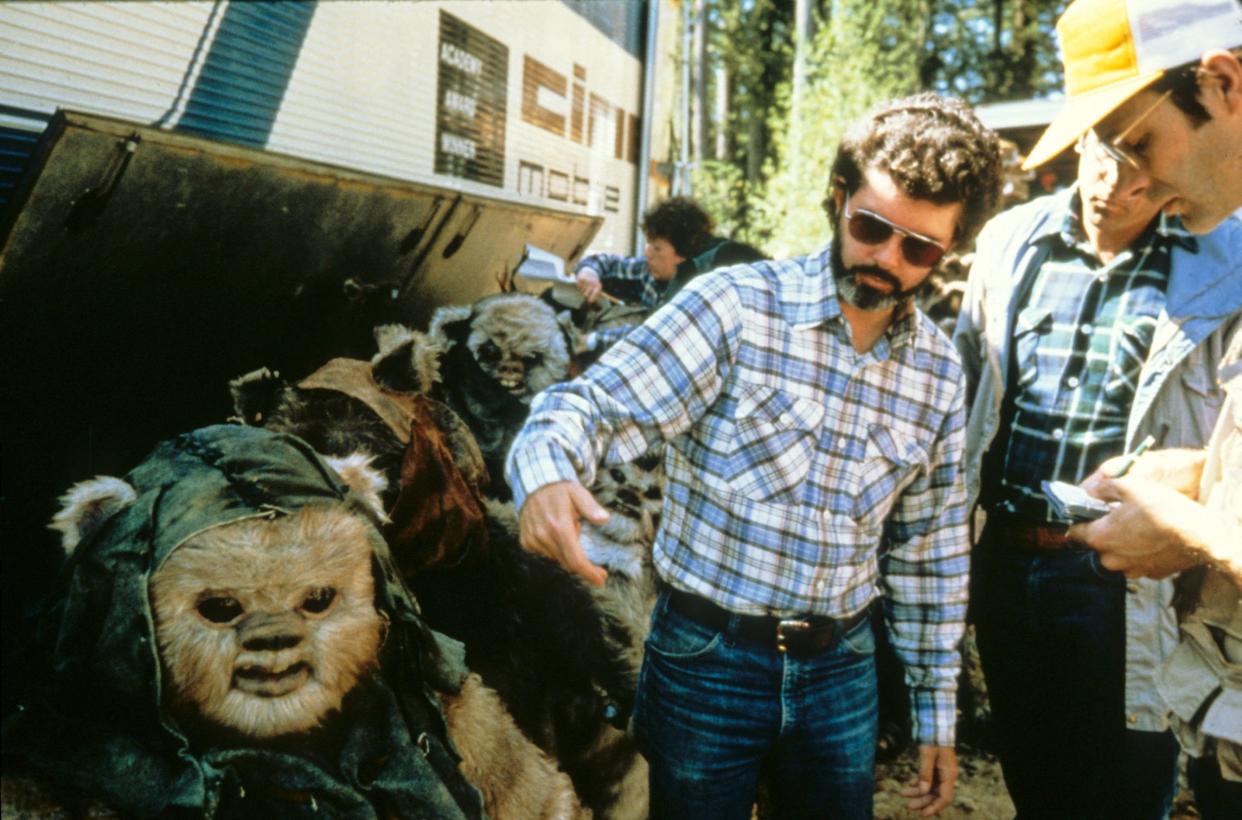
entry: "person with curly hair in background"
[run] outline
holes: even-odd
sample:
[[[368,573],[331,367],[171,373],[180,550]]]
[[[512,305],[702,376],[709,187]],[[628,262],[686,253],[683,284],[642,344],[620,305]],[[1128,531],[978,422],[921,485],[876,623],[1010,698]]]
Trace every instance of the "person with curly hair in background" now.
[[[690,280],[699,274],[721,267],[764,259],[763,254],[749,245],[713,235],[714,223],[711,216],[693,199],[686,197],[673,197],[645,211],[642,227],[647,240],[644,257],[629,257],[613,254],[596,254],[585,257],[578,264],[575,274],[578,289],[588,304],[593,304],[604,294],[627,303],[638,304],[653,309],[665,303]]]

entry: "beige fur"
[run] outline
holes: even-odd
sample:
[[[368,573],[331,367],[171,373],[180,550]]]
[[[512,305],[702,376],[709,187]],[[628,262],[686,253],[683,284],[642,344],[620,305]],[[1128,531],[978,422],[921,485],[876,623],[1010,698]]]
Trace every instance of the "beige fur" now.
[[[389,485],[385,475],[372,467],[374,457],[362,452],[356,452],[340,457],[323,455],[324,461],[335,471],[365,505],[373,511],[381,523],[388,523],[381,497]]]
[[[466,778],[482,792],[488,816],[494,820],[550,820],[564,818],[589,818],[592,814],[580,805],[568,776],[558,770],[552,760],[520,731],[494,691],[485,685],[476,673],[467,677],[460,694],[439,694],[452,740],[462,758],[461,769]]]
[[[394,323],[374,327],[372,334],[378,350],[377,357],[382,357],[412,338],[413,331],[405,325]]]
[[[168,557],[150,580],[150,592],[158,642],[174,710],[186,710],[216,724],[256,737],[272,737],[311,729],[341,705],[342,698],[376,662],[385,624],[373,605],[372,551],[369,525],[340,504],[308,507],[288,516],[244,520],[209,529],[187,540]],[[204,613],[235,611],[221,602],[236,601],[237,618],[215,623]],[[331,604],[316,612],[316,591],[333,590]]]
[[[411,344],[409,366],[418,384],[422,385],[421,392],[429,392],[433,386],[441,381],[440,360],[446,349],[443,341],[400,324],[388,324],[375,327],[372,332],[378,350],[371,360],[373,365],[386,357],[396,349],[407,343]]]
[[[53,518],[48,528],[62,532],[62,547],[67,554],[73,553],[79,544],[95,531],[110,517],[136,500],[136,493],[130,485],[118,478],[107,476],[99,476],[94,479],[76,484],[60,498],[62,508]]]

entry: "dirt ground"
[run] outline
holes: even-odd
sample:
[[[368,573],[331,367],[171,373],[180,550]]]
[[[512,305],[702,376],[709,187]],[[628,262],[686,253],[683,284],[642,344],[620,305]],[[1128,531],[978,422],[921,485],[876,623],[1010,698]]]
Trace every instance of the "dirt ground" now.
[[[1009,820],[1015,813],[1005,788],[999,764],[993,755],[963,744],[959,749],[959,777],[952,804],[938,816],[947,820],[961,820],[965,818],[991,820]],[[912,752],[892,761],[880,763],[877,768],[877,786],[874,816],[878,820],[907,820],[918,815],[904,808],[906,800],[899,792],[916,778],[916,759]]]
[[[938,816],[944,820],[1011,820],[1014,815],[1013,805],[1007,794],[999,763],[994,756],[985,751],[963,744],[958,749],[960,773],[952,804]],[[880,763],[877,767],[877,787],[874,816],[878,820],[908,820],[918,815],[903,808],[906,800],[900,796],[900,789],[914,780],[916,771],[915,758],[911,753],[892,761]],[[1188,793],[1183,790],[1175,801],[1169,820],[1196,820],[1199,816]]]

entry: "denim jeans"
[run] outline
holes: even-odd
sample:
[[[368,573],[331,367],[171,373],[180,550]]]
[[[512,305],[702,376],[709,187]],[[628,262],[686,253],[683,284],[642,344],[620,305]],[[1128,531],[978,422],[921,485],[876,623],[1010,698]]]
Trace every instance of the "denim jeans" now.
[[[654,609],[634,709],[633,731],[650,765],[651,817],[657,820],[747,820],[751,816],[761,769],[767,778],[775,816],[782,818],[840,818],[870,820],[872,815],[877,714],[874,641],[869,617],[832,647],[810,657],[789,657],[770,645],[759,645],[735,637],[736,617],[719,633],[670,609],[665,592]]]
[[[1019,551],[1003,543],[1004,531],[998,527],[986,527],[976,552],[972,576],[971,608],[992,709],[994,740],[1007,785],[1019,818],[1154,820],[1167,816],[1175,789],[1177,743],[1171,732],[1127,731],[1125,708],[1125,578],[1100,566],[1097,554],[1089,550]]]

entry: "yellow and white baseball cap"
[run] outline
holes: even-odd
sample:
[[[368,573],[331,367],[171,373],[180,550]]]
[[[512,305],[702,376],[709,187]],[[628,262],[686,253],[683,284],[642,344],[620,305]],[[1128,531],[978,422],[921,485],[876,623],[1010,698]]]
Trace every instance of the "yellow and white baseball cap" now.
[[[1029,154],[1022,168],[1032,169],[1057,155],[1135,94],[1159,79],[1167,70],[1198,60],[1205,51],[1242,46],[1242,0],[1073,0],[1056,25],[1065,72],[1066,97],[1064,105]]]

